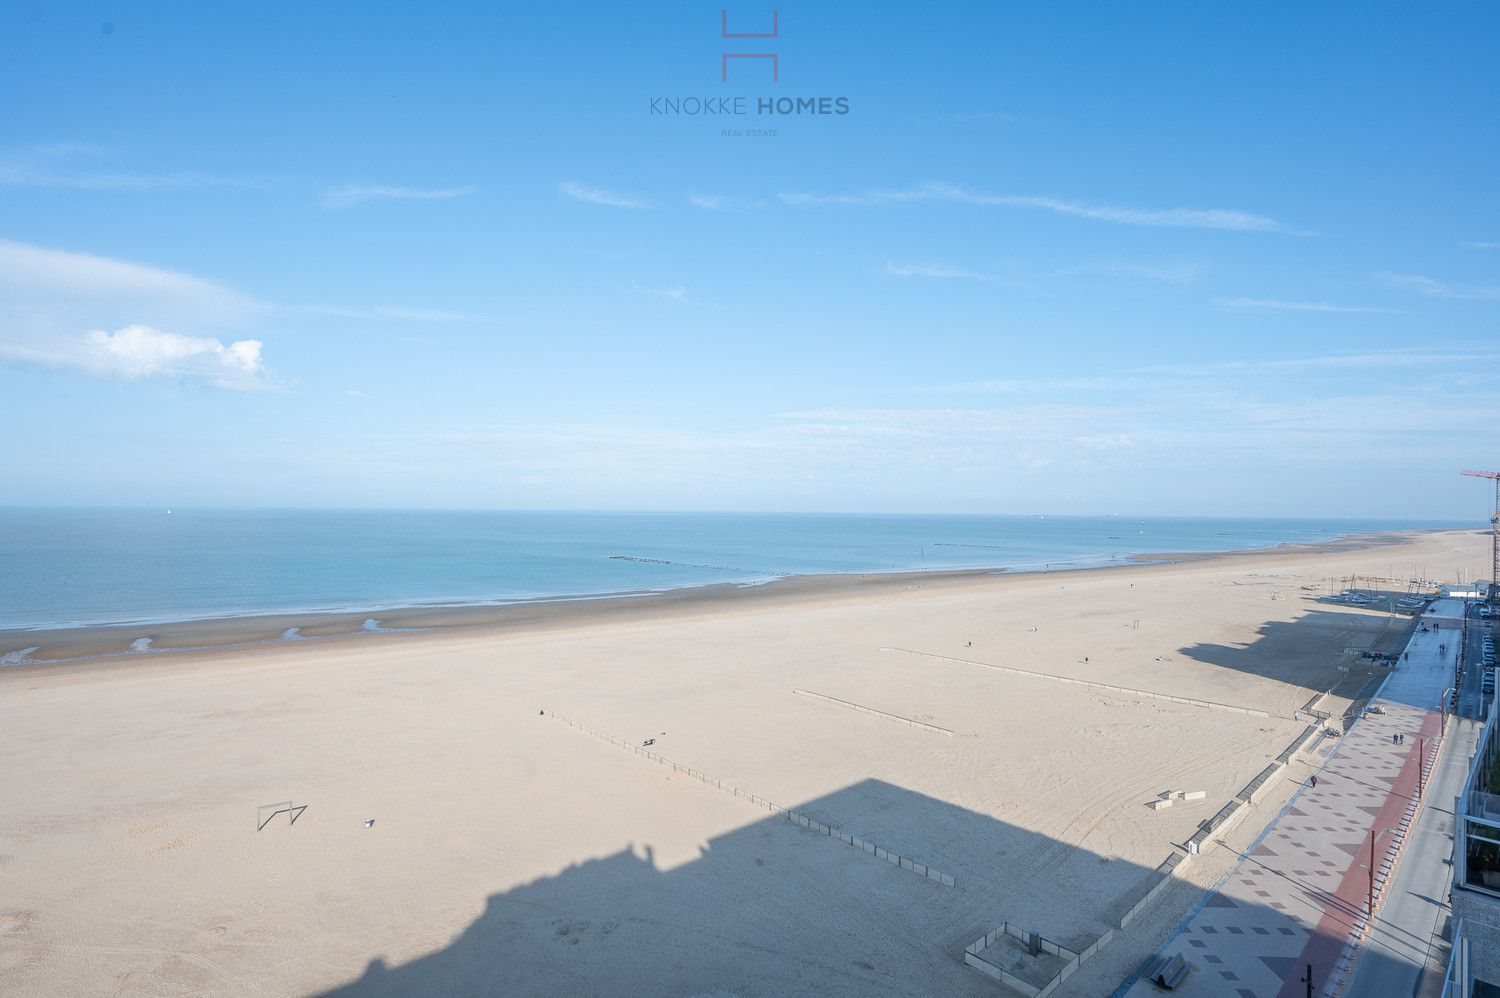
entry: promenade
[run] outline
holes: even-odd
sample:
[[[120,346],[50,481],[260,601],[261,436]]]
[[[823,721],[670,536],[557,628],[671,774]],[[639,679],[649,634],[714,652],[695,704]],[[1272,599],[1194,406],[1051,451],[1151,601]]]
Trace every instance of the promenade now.
[[[1378,910],[1419,808],[1419,794],[1437,756],[1441,723],[1439,699],[1452,680],[1458,649],[1462,607],[1458,600],[1441,600],[1422,618],[1428,629],[1415,631],[1402,659],[1367,710],[1335,747],[1316,779],[1300,788],[1269,826],[1161,948],[1160,954],[1183,956],[1196,967],[1175,993],[1187,996],[1234,996],[1238,998],[1300,998],[1308,993],[1304,977],[1310,965],[1316,995],[1345,994],[1351,984],[1371,891]],[[1120,990],[1131,998],[1159,994],[1149,981],[1140,978]]]

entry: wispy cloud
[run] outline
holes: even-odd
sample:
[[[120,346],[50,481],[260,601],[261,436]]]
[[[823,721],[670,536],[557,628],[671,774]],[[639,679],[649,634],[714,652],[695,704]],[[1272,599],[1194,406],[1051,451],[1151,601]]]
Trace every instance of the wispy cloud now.
[[[1113,391],[1129,387],[1139,387],[1143,380],[1134,376],[1120,373],[1104,377],[1034,378],[998,378],[940,385],[917,386],[906,390],[913,393],[954,394],[1006,394],[1032,392],[1053,393],[1083,393]]]
[[[1469,300],[1500,300],[1500,286],[1484,286],[1451,284],[1442,282],[1420,275],[1382,274],[1380,279],[1390,287],[1413,292],[1430,297]]]
[[[1203,266],[1195,263],[1168,263],[1164,264],[1113,262],[1095,266],[1072,268],[1058,272],[1059,276],[1071,276],[1091,274],[1125,278],[1136,278],[1155,283],[1187,284],[1193,282],[1203,271]]]
[[[941,263],[907,264],[887,263],[883,272],[891,276],[906,278],[913,277],[940,279],[962,279],[984,281],[992,280],[991,276],[964,268]]]
[[[666,298],[680,302],[688,302],[687,290],[681,286],[673,286],[658,288],[636,284],[631,287],[639,293]]]
[[[1009,124],[1018,120],[1017,116],[1011,113],[989,110],[987,111],[953,112],[939,116],[940,121],[968,124]]]
[[[559,184],[559,190],[568,197],[581,202],[615,208],[632,209],[646,209],[654,206],[646,200],[573,181],[567,181]]]
[[[263,342],[252,339],[235,340],[227,344],[216,338],[177,335],[137,323],[114,331],[92,330],[82,337],[45,346],[31,346],[0,341],[0,361],[19,365],[69,370],[96,378],[127,380],[166,378],[200,380],[216,387],[238,391],[277,390],[269,378],[261,354]]]
[[[1500,249],[1500,242],[1474,241],[1471,241],[1460,244],[1464,247],[1474,249]]]
[[[437,309],[415,308],[399,306],[383,305],[362,308],[327,305],[301,305],[297,306],[286,306],[286,310],[333,317],[366,320],[444,323],[485,321],[485,317],[470,313]]]
[[[1404,310],[1377,307],[1340,305],[1322,302],[1288,301],[1284,300],[1241,297],[1230,299],[1221,299],[1214,301],[1218,307],[1231,309],[1242,310],[1295,311],[1333,313],[1398,314],[1405,314]]]
[[[17,304],[24,301],[52,313],[62,310],[63,305],[157,311],[190,315],[195,322],[207,321],[217,325],[237,325],[267,304],[215,281],[169,269],[77,252],[51,249],[0,239],[0,290],[9,290],[8,299]]]
[[[439,188],[416,188],[400,186],[374,185],[346,185],[327,189],[323,197],[323,207],[334,210],[349,208],[371,200],[445,200],[467,196],[475,192],[475,187],[467,185]]]
[[[1293,357],[1203,362],[1188,364],[1146,366],[1134,369],[1138,374],[1165,374],[1195,377],[1208,377],[1255,372],[1279,374],[1289,371],[1365,370],[1374,369],[1408,370],[1417,367],[1463,366],[1500,360],[1500,347],[1456,349],[1444,347],[1432,348],[1418,348]]]
[[[0,335],[15,334],[29,321],[21,316],[45,316],[55,320],[56,331],[114,324],[135,316],[150,316],[149,326],[173,328],[239,328],[257,320],[312,315],[377,321],[436,322],[484,321],[484,317],[454,310],[388,305],[351,307],[334,304],[293,304],[273,302],[234,289],[222,283],[171,269],[78,252],[46,248],[0,239],[0,320],[8,320]]]
[[[681,284],[659,285],[648,285],[632,282],[629,287],[633,293],[665,299],[681,304],[698,308],[716,310],[724,306],[708,301],[702,300],[689,294],[688,289]]]
[[[261,187],[265,182],[254,178],[226,176],[197,171],[172,171],[158,172],[124,169],[118,165],[119,156],[107,148],[78,142],[61,142],[50,144],[21,147],[0,155],[0,186],[103,191],[144,191],[199,187]]]
[[[910,388],[910,392],[944,394],[1033,394],[1059,396],[1093,395],[1106,396],[1135,392],[1171,395],[1232,376],[1235,385],[1246,386],[1246,379],[1261,375],[1281,386],[1288,377],[1302,373],[1313,375],[1344,371],[1352,372],[1381,370],[1404,371],[1447,368],[1457,372],[1500,361],[1500,345],[1492,349],[1435,347],[1276,358],[1248,359],[1153,365],[1124,368],[1105,375],[1074,377],[999,378]]]
[[[702,210],[722,212],[729,211],[746,211],[765,207],[764,201],[743,198],[720,194],[711,194],[689,193],[686,197],[687,202],[692,206]]]
[[[777,196],[783,203],[793,206],[846,205],[880,205],[919,202],[944,202],[981,206],[1031,208],[1083,219],[1144,226],[1303,234],[1272,218],[1239,210],[1184,208],[1145,208],[1098,204],[1044,196],[982,193],[945,183],[928,182],[912,188],[829,194],[783,193]]]

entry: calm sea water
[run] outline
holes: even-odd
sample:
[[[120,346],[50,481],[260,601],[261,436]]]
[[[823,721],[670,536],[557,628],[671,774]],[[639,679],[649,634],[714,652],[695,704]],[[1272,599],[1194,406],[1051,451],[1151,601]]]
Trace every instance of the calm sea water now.
[[[1375,531],[1475,526],[1471,522],[998,516],[389,511],[67,510],[0,509],[0,628],[168,621],[290,611],[367,610],[435,604],[485,603],[663,589],[719,582],[757,582],[790,574],[989,568],[1032,570],[1103,565],[1137,552],[1243,549]]]

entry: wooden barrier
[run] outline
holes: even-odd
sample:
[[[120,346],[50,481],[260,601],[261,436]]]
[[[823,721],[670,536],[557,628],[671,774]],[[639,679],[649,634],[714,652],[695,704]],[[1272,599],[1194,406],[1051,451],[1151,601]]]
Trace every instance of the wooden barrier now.
[[[641,746],[634,745],[544,708],[541,713],[576,729],[634,753],[680,773],[684,773],[728,793],[751,802],[773,813],[782,815],[793,824],[829,837],[924,877],[945,887],[955,887],[955,881],[953,877],[861,839],[844,833],[840,830],[719,780],[690,767],[672,761]]]
[[[887,720],[950,737],[955,734],[952,730],[917,720],[881,711],[855,703],[826,695],[794,687],[792,692],[798,695],[825,701],[844,708],[872,715]]]
[[[956,663],[977,666],[1033,678],[1105,690],[1116,693],[1161,700],[1200,708],[1213,709],[1253,716],[1280,719],[1292,719],[1264,710],[1190,698],[1158,692],[1118,686],[1077,678],[1037,672],[989,663],[894,647],[883,647],[881,651],[896,652]]]

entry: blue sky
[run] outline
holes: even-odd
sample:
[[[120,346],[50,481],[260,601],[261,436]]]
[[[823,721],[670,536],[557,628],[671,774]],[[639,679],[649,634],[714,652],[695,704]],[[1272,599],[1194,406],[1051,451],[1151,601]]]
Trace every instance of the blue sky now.
[[[1500,397],[1500,214],[1495,201],[1498,8],[1491,4],[1192,5],[769,2],[521,5],[21,3],[0,10],[0,409],[8,426],[0,503],[1318,515],[1482,518],[1489,494],[1457,470],[1500,465],[1494,416]],[[653,115],[652,98],[846,97],[847,115]],[[733,31],[767,31],[775,8],[778,38],[722,39],[721,9]],[[720,56],[776,53],[771,64]]]

